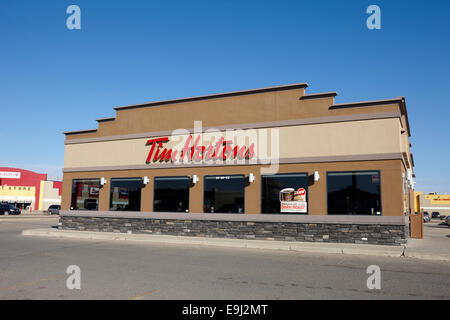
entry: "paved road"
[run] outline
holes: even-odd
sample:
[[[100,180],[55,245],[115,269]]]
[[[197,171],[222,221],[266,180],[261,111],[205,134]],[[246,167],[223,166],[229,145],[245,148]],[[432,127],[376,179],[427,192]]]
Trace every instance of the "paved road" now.
[[[324,255],[301,254],[294,252],[225,248],[104,241],[53,239],[21,236],[20,232],[24,229],[40,228],[57,224],[57,218],[48,217],[34,218],[0,218],[0,299],[395,299],[450,299],[450,264],[446,262],[435,262],[404,258],[384,258],[364,256]],[[366,286],[366,267],[374,264],[381,267],[381,290],[368,290]],[[66,285],[66,270],[69,265],[78,265],[81,269],[81,290],[67,290]]]

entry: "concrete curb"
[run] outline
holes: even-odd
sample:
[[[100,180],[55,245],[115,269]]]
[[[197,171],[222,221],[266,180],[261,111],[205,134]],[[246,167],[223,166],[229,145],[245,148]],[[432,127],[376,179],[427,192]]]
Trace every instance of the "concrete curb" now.
[[[43,217],[52,217],[56,218],[57,216],[59,219],[59,215],[53,214],[55,215],[45,214],[23,214],[23,213],[19,215],[0,215],[0,218],[10,218],[15,219],[26,218],[24,219]]]
[[[54,216],[48,215],[30,215],[26,216],[18,215],[9,215],[5,216],[3,215],[1,216],[0,217],[0,221],[22,221],[41,220],[45,220],[53,218],[59,218],[58,216],[52,215]]]
[[[449,256],[445,254],[429,254],[421,252],[420,250],[414,251],[414,249],[406,246],[405,251],[405,256],[409,258],[421,259],[426,260],[448,261],[450,261],[450,256]]]
[[[172,236],[164,235],[131,234],[104,232],[78,231],[50,229],[47,228],[43,229],[31,229],[22,231],[22,235],[27,236],[34,236],[94,240],[117,240],[135,242],[174,244],[201,245],[234,248],[239,248],[292,251],[308,253],[360,255],[364,255],[396,257],[400,257],[404,256],[405,246],[391,246],[362,244],[302,242],[259,240],[212,238]]]

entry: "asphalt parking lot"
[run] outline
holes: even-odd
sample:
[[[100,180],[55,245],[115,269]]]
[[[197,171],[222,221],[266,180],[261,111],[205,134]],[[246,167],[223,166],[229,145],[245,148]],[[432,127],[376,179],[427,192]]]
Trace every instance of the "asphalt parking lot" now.
[[[417,259],[362,256],[349,256],[333,254],[315,254],[236,248],[197,247],[190,245],[147,244],[127,242],[40,238],[21,236],[21,230],[57,226],[58,217],[0,217],[0,299],[229,299],[450,299],[450,263],[443,261],[429,261]],[[369,265],[379,265],[381,272],[381,289],[368,290],[366,282],[369,275],[365,272]],[[65,271],[72,265],[79,266],[81,271],[81,289],[69,290],[65,284],[69,275]],[[426,224],[426,228],[441,239],[447,239],[448,230],[436,224]]]

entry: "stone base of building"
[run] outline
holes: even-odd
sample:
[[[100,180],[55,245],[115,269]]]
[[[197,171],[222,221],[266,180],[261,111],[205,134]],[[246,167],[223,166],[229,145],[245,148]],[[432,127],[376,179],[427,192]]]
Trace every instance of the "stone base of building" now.
[[[354,217],[355,222],[348,222],[348,217],[259,215],[211,214],[175,214],[113,213],[109,212],[100,214],[67,212],[60,215],[60,229],[69,230],[146,234],[222,238],[271,240],[348,243],[387,245],[400,245],[406,243],[408,236],[408,223],[403,219],[392,219],[404,217]],[[374,223],[378,219],[378,223]]]

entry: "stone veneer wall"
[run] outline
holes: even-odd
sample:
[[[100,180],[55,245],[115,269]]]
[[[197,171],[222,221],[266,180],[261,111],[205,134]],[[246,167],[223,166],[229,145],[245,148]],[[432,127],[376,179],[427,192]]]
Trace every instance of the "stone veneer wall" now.
[[[198,219],[157,219],[153,218],[85,216],[67,215],[61,215],[59,228],[65,230],[79,230],[107,232],[147,234],[223,238],[272,240],[322,242],[361,243],[384,245],[400,245],[406,243],[408,235],[408,225],[403,224],[347,223],[336,223],[320,222],[316,223],[304,222],[264,221],[233,221]]]

